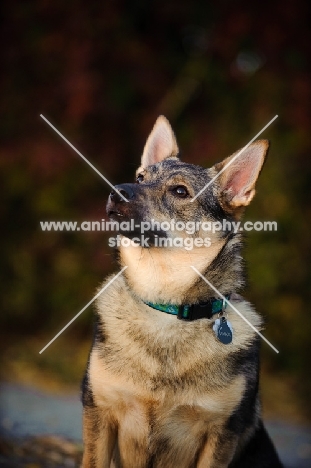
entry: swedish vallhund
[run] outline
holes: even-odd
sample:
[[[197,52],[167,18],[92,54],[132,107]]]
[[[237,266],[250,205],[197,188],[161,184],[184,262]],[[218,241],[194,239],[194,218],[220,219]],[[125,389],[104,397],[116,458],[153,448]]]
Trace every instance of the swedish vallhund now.
[[[249,204],[255,193],[255,185],[269,147],[268,140],[257,140],[240,154],[236,153],[209,169],[181,162],[175,136],[167,119],[160,115],[147,141],[135,182],[118,185],[111,193],[107,205],[109,219],[124,226],[134,222],[132,231],[120,228],[118,236],[118,258],[123,271],[115,280],[113,275],[106,280],[107,287],[97,300],[94,340],[82,386],[84,451],[82,468],[282,468],[281,464],[262,422],[258,390],[260,337],[234,310],[230,303],[259,331],[262,327],[262,320],[249,303],[237,294],[244,284],[241,254],[242,240],[240,230],[229,228],[240,220],[244,207]],[[205,229],[215,224],[223,229]],[[138,242],[143,227],[145,238]]]

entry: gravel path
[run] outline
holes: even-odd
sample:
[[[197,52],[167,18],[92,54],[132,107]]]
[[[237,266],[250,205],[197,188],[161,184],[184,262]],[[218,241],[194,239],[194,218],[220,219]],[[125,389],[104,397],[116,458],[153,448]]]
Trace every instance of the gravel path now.
[[[7,468],[29,467],[33,468],[64,467],[77,467],[81,456],[82,444],[81,446],[82,430],[81,417],[82,407],[77,394],[62,396],[54,396],[31,388],[5,383],[1,383],[0,391],[0,467]],[[286,468],[311,468],[311,432],[310,428],[296,426],[274,421],[266,421],[266,425]]]

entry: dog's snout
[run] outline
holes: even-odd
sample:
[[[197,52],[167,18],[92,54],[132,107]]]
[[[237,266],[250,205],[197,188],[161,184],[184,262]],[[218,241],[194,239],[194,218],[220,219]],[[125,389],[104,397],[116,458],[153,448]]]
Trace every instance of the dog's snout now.
[[[127,192],[125,190],[121,190],[115,191],[117,190],[112,190],[110,193],[110,199],[115,202],[117,202],[124,201],[124,200],[121,195],[127,199],[128,199]]]
[[[130,186],[129,184],[121,184],[115,186],[115,190],[110,191],[110,198],[112,201],[117,202],[125,201],[122,197],[122,196],[127,200],[133,199],[135,196],[135,194],[133,190]]]

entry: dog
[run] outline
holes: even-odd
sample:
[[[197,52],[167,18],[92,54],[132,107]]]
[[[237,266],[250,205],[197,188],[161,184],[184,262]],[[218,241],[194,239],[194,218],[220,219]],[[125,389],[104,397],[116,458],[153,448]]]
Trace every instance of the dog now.
[[[262,330],[262,320],[249,303],[238,294],[244,283],[243,262],[241,257],[242,235],[240,230],[227,228],[228,224],[237,223],[255,194],[255,186],[269,147],[268,140],[259,140],[209,169],[182,162],[178,157],[179,151],[173,130],[164,116],[159,116],[147,140],[136,176],[136,182],[118,185],[110,194],[106,209],[110,220],[119,223],[118,256],[123,271],[116,279],[113,275],[106,280],[107,287],[97,300],[94,338],[82,386],[84,454],[82,468],[282,468],[281,463],[262,422],[258,389],[260,339],[254,330],[234,311],[233,306],[258,330]],[[186,232],[176,229],[190,222],[193,229]],[[210,223],[217,223],[218,229],[204,230]],[[125,229],[130,220],[135,221],[133,230]],[[139,227],[144,226],[145,239],[138,238],[142,231]]]

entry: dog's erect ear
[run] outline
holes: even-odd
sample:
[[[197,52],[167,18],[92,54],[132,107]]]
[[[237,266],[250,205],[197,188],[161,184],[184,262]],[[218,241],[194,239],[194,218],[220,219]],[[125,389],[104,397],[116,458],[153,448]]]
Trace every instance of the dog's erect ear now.
[[[258,177],[263,165],[269,146],[269,140],[258,140],[241,152],[241,149],[231,156],[227,158],[221,163],[215,166],[216,170],[223,172],[219,176],[223,202],[232,208],[236,208],[246,206],[250,203],[255,194],[255,185]]]
[[[145,168],[150,165],[158,163],[171,156],[177,156],[178,152],[179,151],[174,133],[167,119],[163,116],[159,116],[147,140],[143,153],[141,162],[141,166]]]

